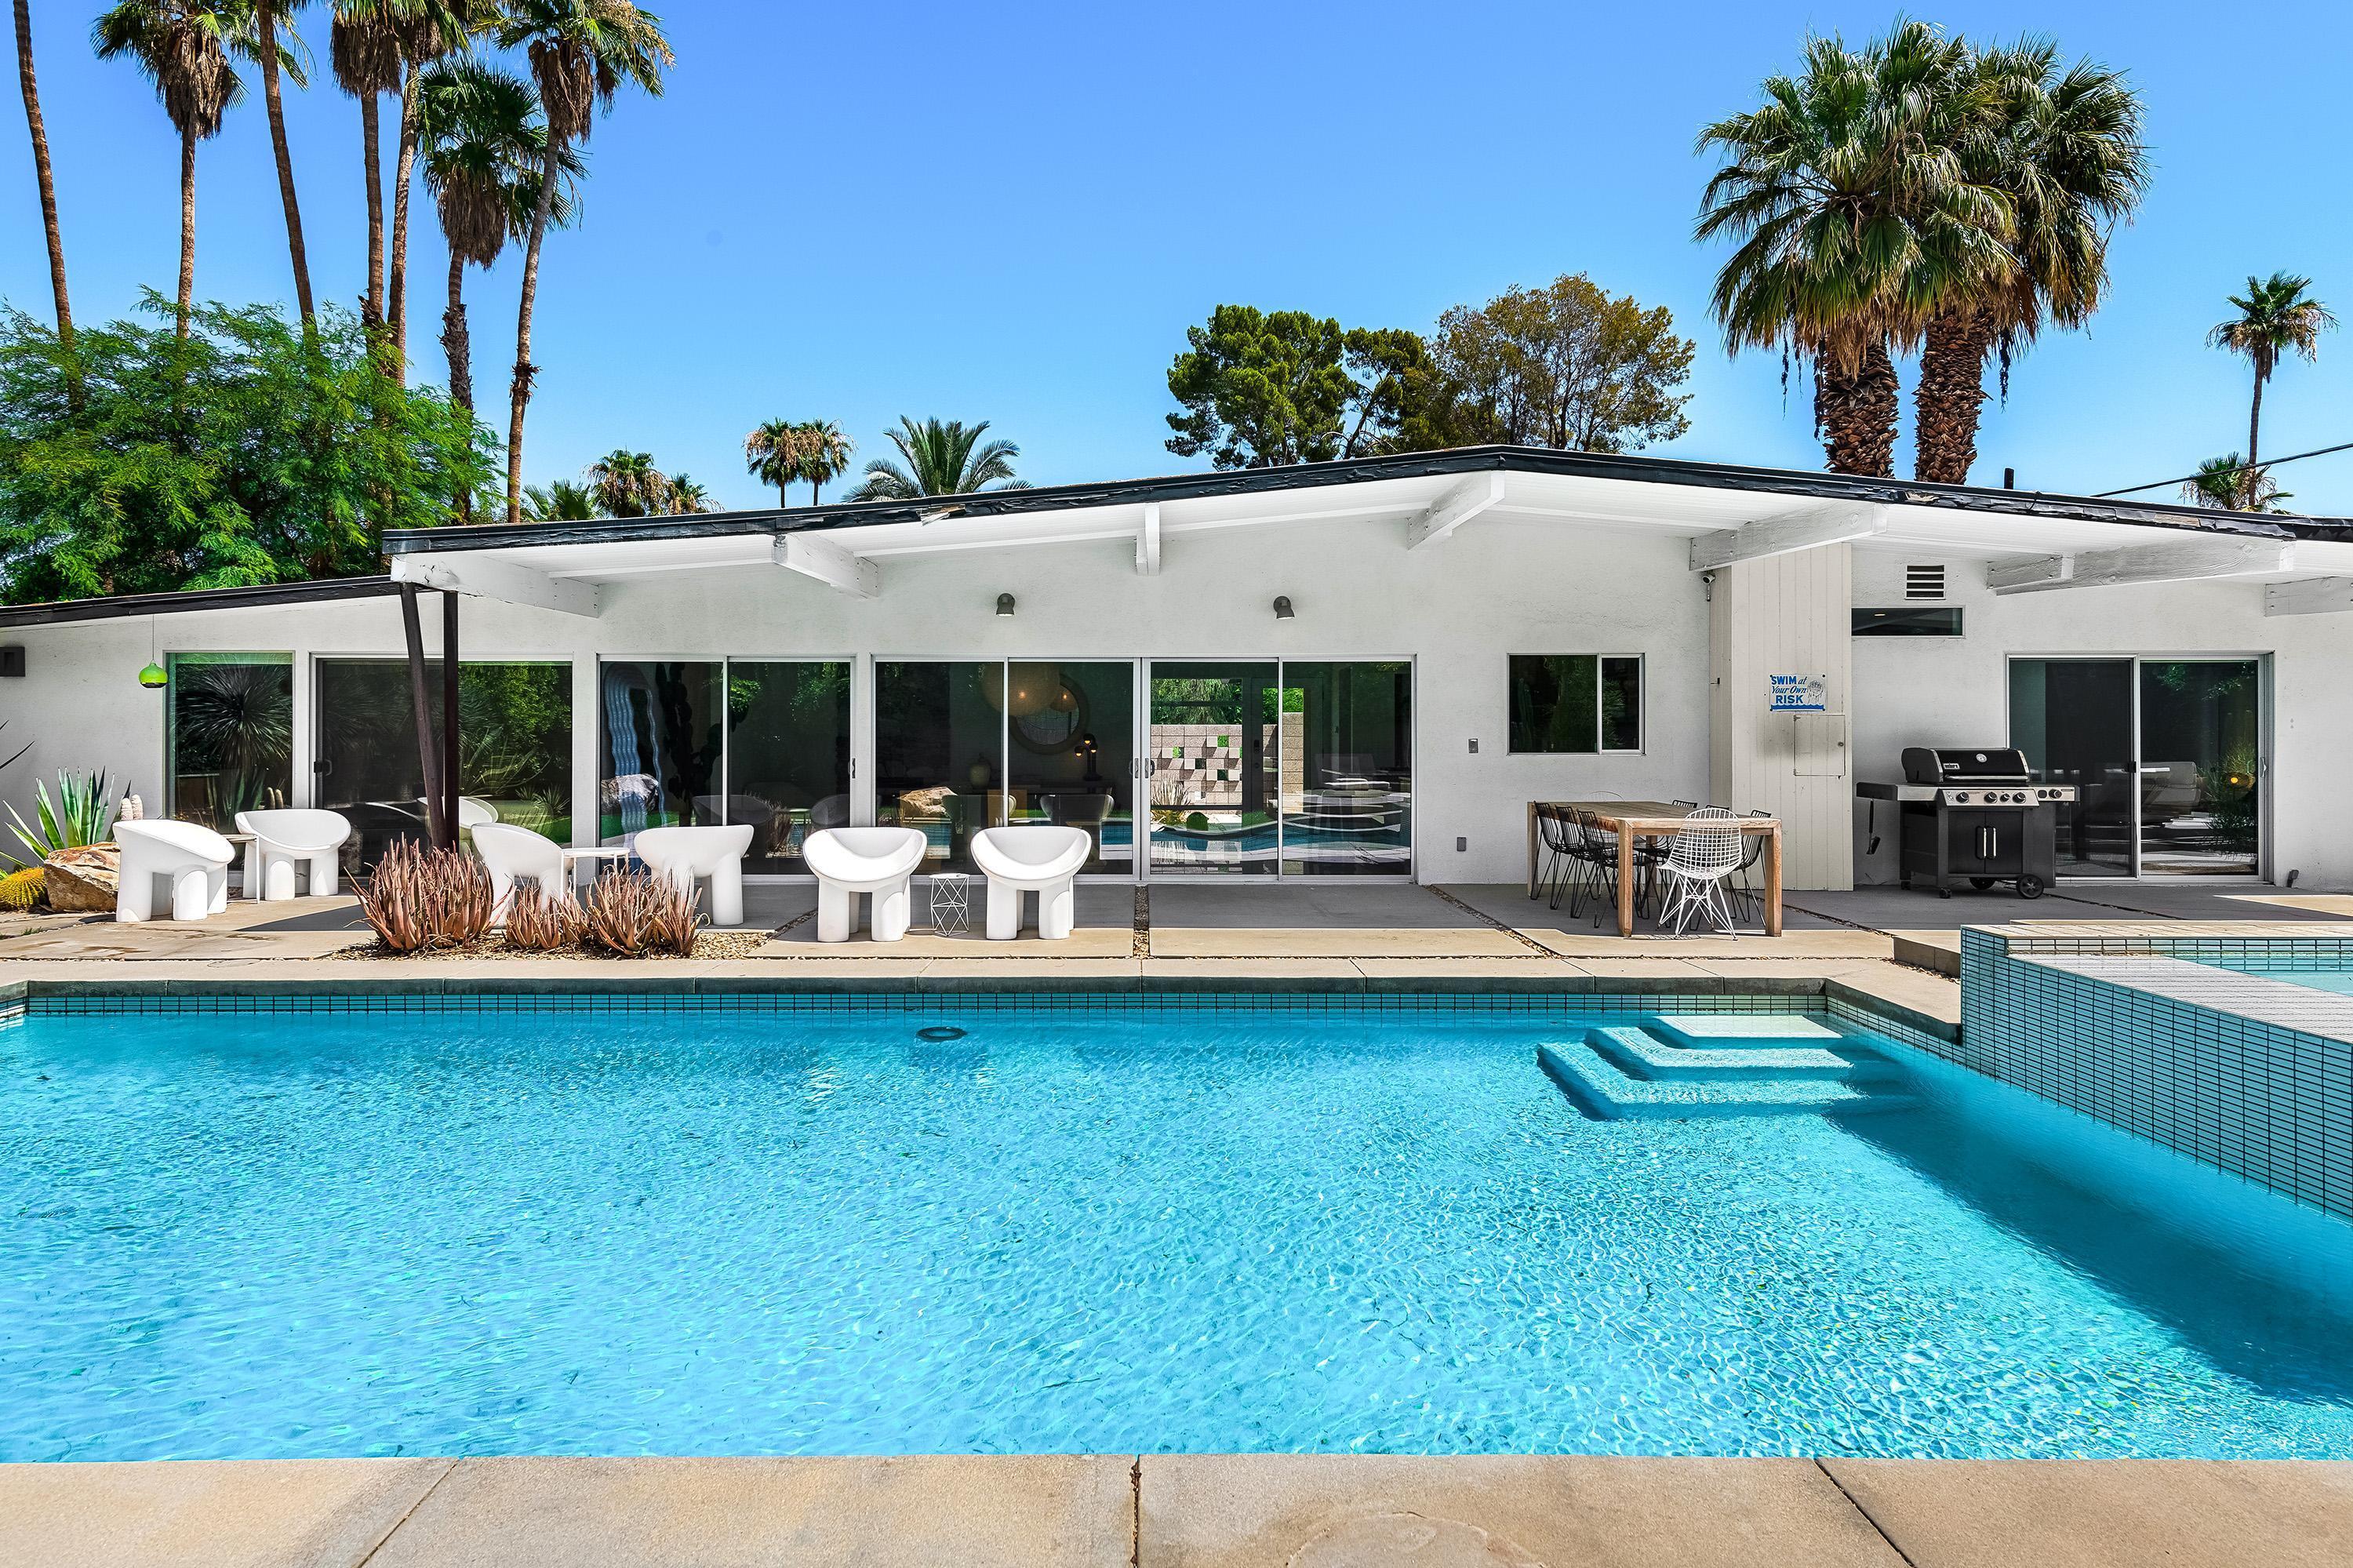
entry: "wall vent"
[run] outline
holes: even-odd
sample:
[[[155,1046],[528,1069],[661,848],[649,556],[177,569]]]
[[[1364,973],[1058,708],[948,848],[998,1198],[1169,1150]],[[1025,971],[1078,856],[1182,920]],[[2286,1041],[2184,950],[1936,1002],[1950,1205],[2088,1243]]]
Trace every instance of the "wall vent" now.
[[[1945,598],[1947,591],[1947,567],[1942,564],[1912,564],[1905,567],[1905,596],[1906,600],[1937,600]]]

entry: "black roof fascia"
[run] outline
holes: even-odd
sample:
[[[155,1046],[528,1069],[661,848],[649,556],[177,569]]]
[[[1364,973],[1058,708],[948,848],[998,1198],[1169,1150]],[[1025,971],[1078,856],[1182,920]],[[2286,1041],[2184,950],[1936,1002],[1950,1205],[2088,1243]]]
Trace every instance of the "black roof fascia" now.
[[[2345,520],[2257,516],[2170,503],[2139,503],[1825,472],[1778,470],[1641,456],[1490,446],[1285,466],[892,501],[663,517],[464,525],[387,532],[385,544],[391,554],[656,541],[818,530],[942,519],[1000,517],[1101,506],[1270,493],[1399,479],[1466,474],[1488,470],[1893,504],[1923,505],[1999,515],[2114,523],[2262,537],[2353,538]]]
[[[107,597],[0,608],[0,629],[223,609],[250,609],[383,597],[396,593],[399,586],[387,577],[374,577],[185,591]]]

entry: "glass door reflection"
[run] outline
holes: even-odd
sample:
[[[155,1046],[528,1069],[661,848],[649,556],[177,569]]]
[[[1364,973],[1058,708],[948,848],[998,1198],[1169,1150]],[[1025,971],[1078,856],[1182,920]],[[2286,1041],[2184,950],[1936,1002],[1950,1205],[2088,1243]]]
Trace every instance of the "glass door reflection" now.
[[[2078,800],[2057,809],[2055,868],[2058,875],[2127,877],[2136,874],[2135,835],[2136,792],[2132,659],[2018,659],[2010,662],[2010,744],[2024,752],[2031,775],[2038,781],[2075,786]]]
[[[1014,662],[1007,666],[1002,684],[1008,743],[1004,768],[1009,821],[1075,826],[1087,833],[1092,846],[1086,874],[1132,874],[1135,867],[1134,842],[1134,668],[1131,662]]]
[[[2140,666],[2139,865],[2144,874],[2252,876],[2260,871],[2259,662],[2253,660],[2146,660]]]
[[[1410,873],[1412,859],[1411,664],[1406,661],[1335,662],[1285,661],[1282,666],[1281,742],[1281,870],[1283,876],[1396,875]]]
[[[1150,668],[1149,729],[1146,749],[1150,821],[1150,864],[1154,874],[1272,874],[1279,869],[1279,807],[1282,787],[1282,744],[1279,705],[1280,669],[1271,662],[1155,662]]]

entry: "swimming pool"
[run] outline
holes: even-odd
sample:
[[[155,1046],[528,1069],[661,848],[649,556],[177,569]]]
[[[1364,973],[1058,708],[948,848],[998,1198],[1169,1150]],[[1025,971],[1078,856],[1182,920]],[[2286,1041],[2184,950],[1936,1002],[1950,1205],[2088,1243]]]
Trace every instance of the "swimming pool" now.
[[[1885,1041],[1914,1106],[1869,1115],[1678,1121],[1589,1120],[1536,1064],[1537,1046],[1606,1020],[1504,1010],[1099,1006],[1049,1012],[936,997],[924,1012],[566,1007],[22,1017],[0,1040],[0,1460],[420,1454],[1322,1451],[2353,1457],[2353,1230]]]

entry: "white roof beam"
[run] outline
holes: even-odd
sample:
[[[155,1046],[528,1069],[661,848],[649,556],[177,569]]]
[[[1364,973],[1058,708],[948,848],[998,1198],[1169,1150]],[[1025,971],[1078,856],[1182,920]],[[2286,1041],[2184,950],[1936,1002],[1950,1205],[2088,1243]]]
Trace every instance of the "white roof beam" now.
[[[1739,562],[1762,559],[1829,545],[1856,541],[1883,534],[1888,528],[1887,510],[1880,505],[1831,503],[1781,517],[1763,519],[1694,537],[1690,545],[1689,568],[1695,572],[1716,570]]]
[[[2353,577],[2338,577],[2266,584],[2264,609],[2265,616],[2294,615],[2353,611]]]
[[[1426,510],[1407,523],[1407,548],[1415,551],[1445,542],[1459,527],[1501,503],[1504,491],[1504,475],[1500,470],[1472,476],[1450,488]]]
[[[2082,588],[2222,579],[2268,576],[2294,569],[2295,546],[2292,542],[2253,540],[2232,542],[2175,541],[1992,563],[1988,571],[1989,586],[1999,595]]]
[[[1159,502],[1146,502],[1144,506],[1135,541],[1135,567],[1138,575],[1154,576],[1160,572],[1162,547],[1161,509]]]
[[[810,577],[851,597],[871,599],[880,597],[880,567],[839,544],[812,534],[794,533],[776,536],[772,556],[776,566]]]
[[[398,555],[391,559],[390,575],[394,580],[448,592],[591,618],[600,615],[600,596],[596,588],[584,582],[556,579],[539,570],[482,556],[430,559]]]

